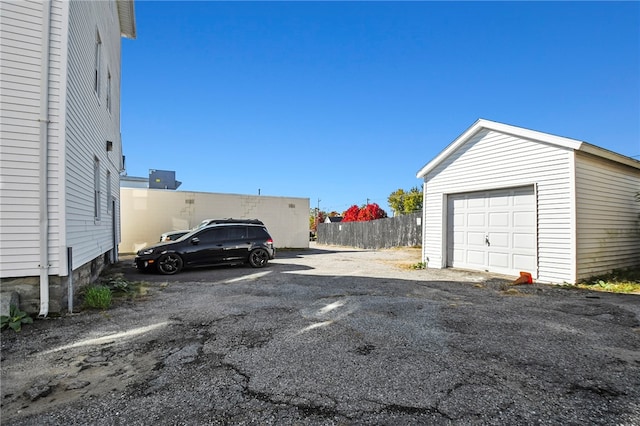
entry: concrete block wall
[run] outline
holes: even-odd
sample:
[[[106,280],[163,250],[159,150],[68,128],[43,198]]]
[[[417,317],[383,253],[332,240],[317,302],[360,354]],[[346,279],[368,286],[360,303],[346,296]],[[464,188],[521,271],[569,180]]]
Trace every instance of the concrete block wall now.
[[[246,218],[262,220],[267,227],[277,248],[309,248],[308,232],[310,204],[308,198],[261,196],[181,191],[135,188],[121,188],[121,239],[118,251],[123,254],[134,253],[144,247],[157,243],[162,233],[173,230],[190,229],[196,226],[204,219],[217,218]]]

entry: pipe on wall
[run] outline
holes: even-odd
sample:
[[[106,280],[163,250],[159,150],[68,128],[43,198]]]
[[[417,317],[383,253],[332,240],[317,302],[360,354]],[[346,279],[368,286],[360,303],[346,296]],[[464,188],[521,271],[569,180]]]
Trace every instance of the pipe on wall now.
[[[48,209],[48,148],[49,138],[48,134],[49,116],[49,51],[51,10],[52,2],[46,0],[43,4],[43,30],[41,76],[40,99],[40,144],[39,175],[40,191],[39,198],[40,258],[40,306],[39,317],[47,317],[49,310],[49,251],[48,224],[49,220]]]

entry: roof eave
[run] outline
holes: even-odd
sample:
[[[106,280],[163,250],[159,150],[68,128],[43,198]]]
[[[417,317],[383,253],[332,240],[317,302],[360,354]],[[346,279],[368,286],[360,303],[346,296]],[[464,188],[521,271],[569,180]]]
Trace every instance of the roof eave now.
[[[527,139],[540,141],[567,148],[576,150],[580,149],[583,144],[581,141],[523,128],[483,119],[479,119],[450,144],[439,154],[431,161],[418,171],[417,178],[424,178],[427,174],[480,131],[486,129],[508,134]]]
[[[636,169],[640,169],[640,161],[635,159],[600,147],[584,142],[579,149],[579,151],[612,161],[618,163],[626,165]]]
[[[135,11],[134,6],[134,0],[116,0],[118,15],[120,26],[120,32],[122,36],[127,38],[136,39]]]

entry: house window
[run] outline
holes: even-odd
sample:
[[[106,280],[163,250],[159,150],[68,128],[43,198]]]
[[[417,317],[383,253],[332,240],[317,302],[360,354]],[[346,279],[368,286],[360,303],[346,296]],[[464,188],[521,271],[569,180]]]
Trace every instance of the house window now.
[[[107,78],[106,99],[106,103],[107,111],[111,113],[111,105],[112,101],[111,90],[111,74],[109,70],[107,73]]]
[[[95,56],[94,65],[94,91],[99,99],[100,95],[100,78],[101,58],[101,54],[102,46],[101,37],[98,31],[96,34]]]
[[[111,181],[111,175],[110,171],[107,171],[106,176],[107,193],[106,196],[107,209],[107,213],[110,214],[112,213],[112,205],[111,200],[112,196]]]
[[[97,157],[94,157],[94,220],[100,220],[100,198],[101,193],[100,188],[100,163]]]

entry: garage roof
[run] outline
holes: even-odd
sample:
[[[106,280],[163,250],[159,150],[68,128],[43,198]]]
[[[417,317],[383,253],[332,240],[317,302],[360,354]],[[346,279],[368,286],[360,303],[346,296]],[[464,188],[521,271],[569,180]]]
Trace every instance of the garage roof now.
[[[482,130],[491,130],[511,135],[522,138],[541,142],[587,153],[636,168],[640,170],[640,161],[590,144],[585,142],[519,127],[483,119],[479,119],[431,161],[418,171],[417,178],[422,178],[478,133]]]

